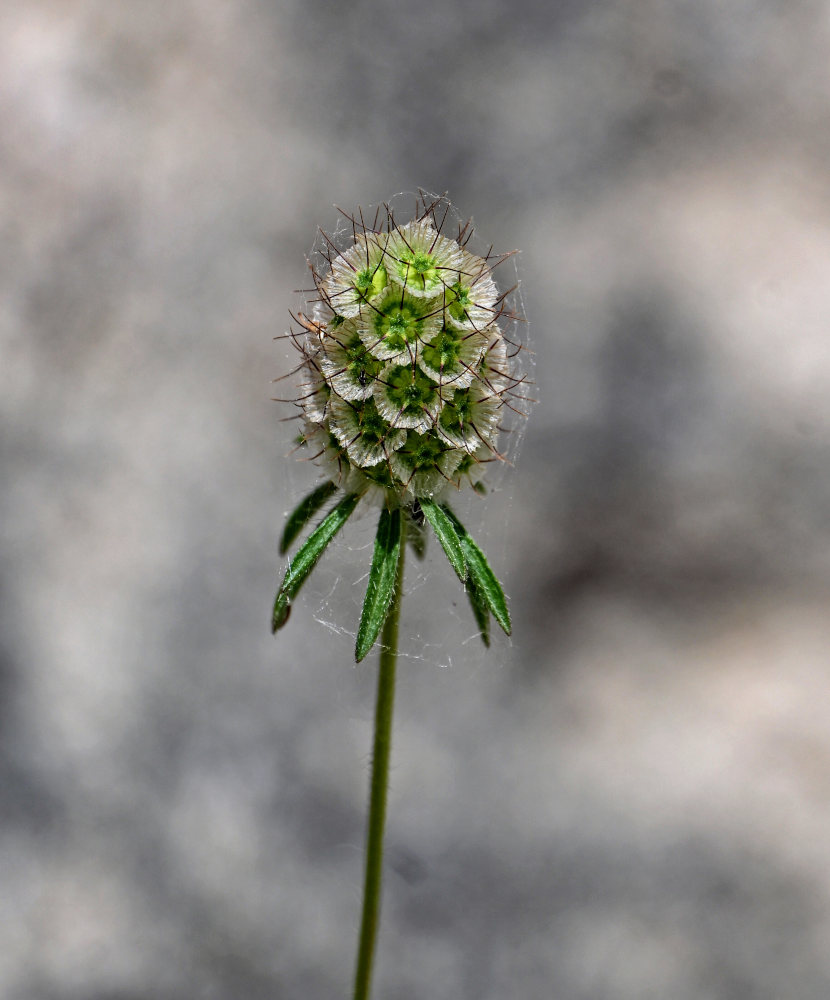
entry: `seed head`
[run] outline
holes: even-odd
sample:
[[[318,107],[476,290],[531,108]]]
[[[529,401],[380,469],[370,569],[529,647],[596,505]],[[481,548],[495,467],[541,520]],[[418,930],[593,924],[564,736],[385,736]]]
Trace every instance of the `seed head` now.
[[[473,230],[469,221],[448,235],[449,203],[422,193],[418,195],[413,219],[400,225],[388,205],[368,223],[361,212],[349,217],[350,236],[345,247],[324,233],[323,267],[312,267],[314,289],[290,336],[301,355],[301,390],[296,401],[303,424],[301,441],[339,487],[351,494],[372,495],[391,508],[439,498],[444,492],[470,485],[480,493],[486,464],[503,458],[497,444],[506,411],[516,412],[517,388],[524,380],[513,372],[517,347],[506,340],[506,325],[517,319],[499,290],[492,270],[510,254],[480,256],[467,249]]]

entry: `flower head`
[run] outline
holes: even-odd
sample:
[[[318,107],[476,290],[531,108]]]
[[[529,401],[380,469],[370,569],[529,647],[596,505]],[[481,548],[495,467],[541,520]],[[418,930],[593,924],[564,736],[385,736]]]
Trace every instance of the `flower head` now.
[[[303,441],[318,441],[321,432],[340,443],[340,449],[322,448],[317,457],[337,483],[371,492],[389,505],[406,505],[422,498],[434,499],[445,492],[482,479],[487,463],[501,458],[498,441],[501,419],[520,380],[513,372],[511,352],[505,340],[503,325],[514,318],[498,290],[492,271],[504,256],[478,256],[467,249],[472,227],[460,225],[454,238],[445,233],[447,213],[437,222],[444,200],[420,197],[414,220],[398,225],[391,210],[367,225],[362,216],[350,219],[352,232],[347,246],[339,249],[332,238],[326,238],[325,271],[315,271],[311,322],[301,313],[301,330],[292,335],[302,356],[303,390],[298,401],[304,423]],[[431,459],[425,464],[414,460],[427,449]]]

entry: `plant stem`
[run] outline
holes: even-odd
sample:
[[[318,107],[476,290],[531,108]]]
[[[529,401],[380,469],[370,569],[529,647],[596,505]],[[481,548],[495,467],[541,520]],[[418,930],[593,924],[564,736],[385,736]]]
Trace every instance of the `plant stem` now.
[[[358,946],[354,994],[354,1000],[369,1000],[381,891],[383,844],[386,810],[398,642],[399,622],[406,543],[406,523],[404,519],[401,544],[392,603],[382,631],[375,719],[375,726],[366,848],[366,861],[362,918]]]

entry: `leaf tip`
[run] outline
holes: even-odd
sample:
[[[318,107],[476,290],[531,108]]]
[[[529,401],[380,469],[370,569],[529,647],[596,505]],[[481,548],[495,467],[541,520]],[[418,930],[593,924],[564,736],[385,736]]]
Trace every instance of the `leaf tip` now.
[[[373,647],[377,638],[377,633],[373,636],[369,633],[364,632],[359,630],[356,640],[355,649],[355,662],[360,663],[366,657]]]
[[[281,629],[287,622],[291,613],[291,605],[285,598],[285,594],[281,591],[277,597],[272,615],[271,624],[272,635],[276,635],[277,631]]]

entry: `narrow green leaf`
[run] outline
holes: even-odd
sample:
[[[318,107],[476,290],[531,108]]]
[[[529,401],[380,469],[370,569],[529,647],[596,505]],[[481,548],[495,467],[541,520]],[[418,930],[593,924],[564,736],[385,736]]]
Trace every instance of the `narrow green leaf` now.
[[[441,508],[453,524],[464,554],[471,579],[500,626],[507,635],[511,634],[511,623],[506,601],[502,588],[483,553],[452,511],[447,507]]]
[[[484,645],[489,648],[490,644],[490,617],[489,608],[472,578],[468,576],[465,587],[476,622]]]
[[[375,642],[389,611],[393,596],[398,562],[401,553],[402,521],[400,508],[390,512],[384,507],[380,516],[365,598],[357,634],[355,655],[358,663],[364,658]]]
[[[453,522],[442,507],[433,501],[421,499],[420,504],[426,518],[432,527],[450,563],[462,582],[467,579],[467,566],[465,557],[459,537]]]
[[[300,503],[288,517],[280,542],[280,555],[285,554],[293,542],[308,522],[323,505],[337,491],[337,485],[330,481],[322,484],[306,497]]]
[[[276,595],[272,617],[272,632],[275,633],[287,622],[290,611],[290,604],[313,569],[326,547],[345,523],[356,507],[359,495],[349,494],[337,504],[314,530],[298,551],[293,561],[289,563],[289,567],[282,584]]]

